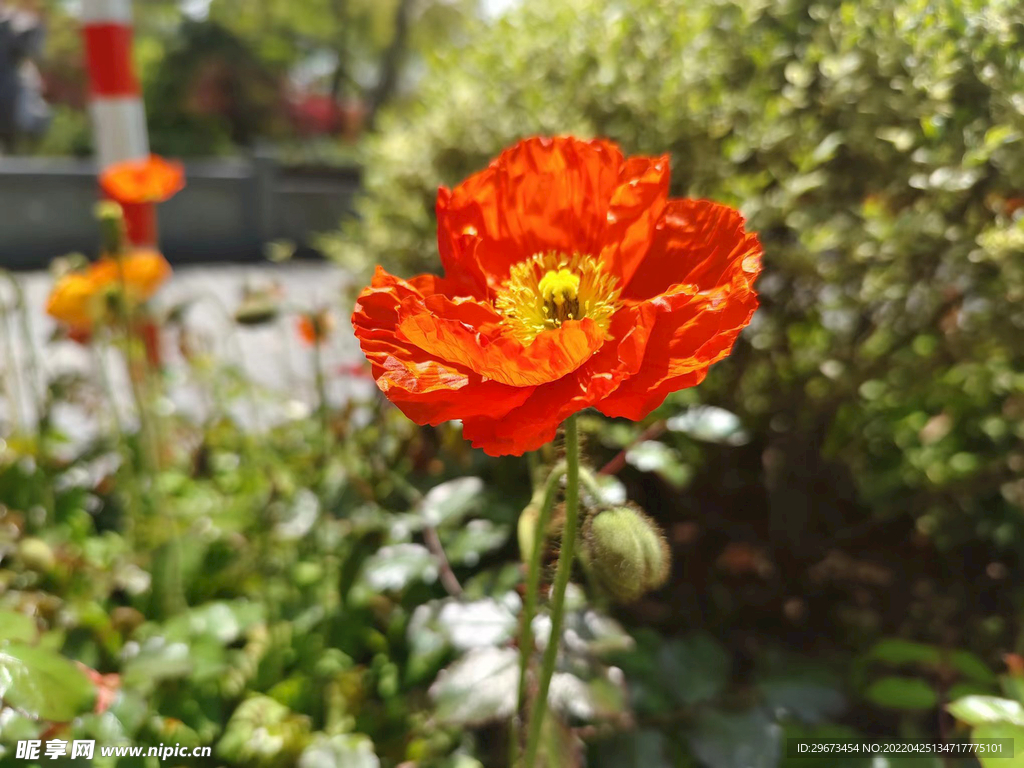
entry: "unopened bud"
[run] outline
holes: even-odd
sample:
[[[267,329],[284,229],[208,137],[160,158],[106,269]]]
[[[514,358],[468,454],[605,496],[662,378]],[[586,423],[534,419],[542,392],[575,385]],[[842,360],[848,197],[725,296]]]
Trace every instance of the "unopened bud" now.
[[[95,214],[100,224],[102,251],[106,254],[115,256],[124,252],[126,237],[126,227],[122,207],[116,202],[107,200],[97,203],[95,207]]]
[[[669,548],[662,532],[655,522],[638,509],[630,506],[622,506],[600,511],[588,518],[585,524],[583,553],[594,580],[617,602],[624,603],[633,602],[645,593],[663,585],[669,575],[671,560]]]
[[[531,502],[520,514],[517,527],[517,534],[520,552],[523,563],[531,562],[540,510],[538,506]]]
[[[279,313],[279,305],[272,297],[254,294],[243,299],[235,311],[234,318],[238,324],[248,326],[257,326],[269,323],[276,319]]]

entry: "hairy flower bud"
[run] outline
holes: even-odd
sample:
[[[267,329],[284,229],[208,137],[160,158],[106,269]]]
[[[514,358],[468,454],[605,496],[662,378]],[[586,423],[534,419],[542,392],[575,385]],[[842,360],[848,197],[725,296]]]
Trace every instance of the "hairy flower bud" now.
[[[670,552],[662,531],[646,514],[631,506],[622,506],[600,511],[588,518],[585,524],[583,552],[592,577],[617,602],[626,603],[634,601],[645,593],[661,586],[668,578],[671,561]]]
[[[111,201],[101,201],[95,205],[95,215],[99,222],[101,234],[103,253],[110,255],[119,255],[125,250],[126,226],[122,207],[118,203]]]

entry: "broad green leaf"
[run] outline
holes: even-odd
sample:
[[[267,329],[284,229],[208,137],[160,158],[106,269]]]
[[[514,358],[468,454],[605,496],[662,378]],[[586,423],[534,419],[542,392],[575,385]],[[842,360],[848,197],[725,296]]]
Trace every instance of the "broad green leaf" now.
[[[418,544],[398,544],[381,548],[365,561],[362,579],[372,592],[400,591],[414,581],[418,580],[430,583],[436,580],[438,573],[437,561],[427,548]]]
[[[692,469],[681,461],[680,457],[674,449],[658,441],[648,440],[640,443],[629,449],[626,455],[627,462],[641,471],[655,473],[677,488],[681,488],[687,484],[692,477]]]
[[[692,407],[683,413],[669,418],[666,424],[669,430],[686,434],[694,439],[706,442],[733,445],[741,445],[750,441],[750,436],[743,428],[739,417],[732,412],[716,406],[699,405]]]
[[[872,683],[865,692],[865,697],[870,701],[880,706],[897,709],[916,710],[925,710],[935,708],[938,704],[938,695],[929,683],[919,678],[902,676],[887,676]]]
[[[655,632],[636,632],[637,647],[629,652],[612,654],[611,661],[625,671],[634,706],[643,712],[653,713],[683,706],[688,706],[709,700],[720,694],[725,687],[730,673],[730,658],[725,649],[708,635],[700,634],[667,641]]]
[[[475,566],[480,562],[481,556],[503,546],[507,541],[511,531],[510,527],[497,524],[485,519],[470,520],[463,526],[446,532],[443,540],[445,553],[452,565]]]
[[[565,631],[573,633],[575,642],[585,643],[587,653],[600,657],[617,654],[627,653],[634,649],[636,644],[633,638],[618,621],[590,608],[571,612],[565,619]]]
[[[32,617],[19,612],[3,610],[0,613],[0,644],[6,641],[13,642],[34,643],[38,638],[38,633],[35,621]]]
[[[230,718],[224,733],[216,747],[216,755],[234,764],[281,765],[293,764],[305,746],[310,728],[309,718],[290,711],[287,707],[264,695],[255,695],[240,704]]]
[[[588,765],[598,768],[675,768],[675,763],[667,758],[665,752],[666,738],[660,731],[651,729],[616,734],[609,738],[592,740],[588,742],[589,754]]]
[[[473,508],[479,502],[484,486],[481,479],[474,477],[465,477],[446,482],[432,488],[425,496],[422,503],[422,516],[427,525],[438,527],[446,524],[453,525],[458,524]]]
[[[962,675],[976,682],[988,685],[995,685],[998,679],[996,674],[977,655],[965,650],[960,650],[950,653],[944,660]]]
[[[165,624],[162,633],[169,642],[180,641],[187,641],[197,638],[208,638],[226,646],[235,642],[251,627],[263,621],[263,605],[245,600],[234,601],[217,601],[194,608],[176,616]]]
[[[96,694],[95,688],[86,675],[73,663],[53,651],[18,643],[0,646],[0,700],[14,709],[37,719],[52,722],[68,722],[92,709]]]
[[[1015,701],[993,696],[980,696],[974,695],[961,698],[947,705],[947,710],[959,720],[969,725],[976,726],[986,723],[993,723],[1004,722],[1019,726],[1024,727],[1024,705]]]
[[[149,689],[161,681],[186,677],[192,673],[194,666],[189,647],[185,642],[168,642],[164,637],[154,637],[144,642],[135,654],[125,662],[122,673],[126,687],[132,688]]]
[[[894,638],[887,638],[876,643],[866,654],[867,658],[893,665],[914,664],[939,665],[941,658],[941,651],[938,647],[921,643]]]
[[[298,762],[298,768],[380,768],[380,761],[374,752],[372,740],[361,734],[347,734],[332,736],[318,736],[303,752]]]
[[[812,725],[825,722],[841,714],[846,707],[845,697],[836,688],[809,681],[802,681],[796,677],[761,681],[758,685],[764,699],[765,706],[779,717],[794,717],[801,721]]]
[[[471,651],[439,674],[430,691],[436,706],[435,717],[440,723],[458,725],[481,725],[488,722],[509,717],[514,712],[518,686],[518,652],[510,648],[483,648]]]
[[[437,624],[448,640],[456,649],[463,650],[486,646],[497,646],[511,639],[518,625],[514,610],[518,608],[519,601],[517,596],[511,593],[505,601],[487,599],[464,603],[455,600],[445,601],[437,613]]]
[[[691,749],[700,762],[708,768],[773,768],[778,765],[781,754],[781,728],[762,711],[757,709],[742,713],[729,713],[705,709],[699,714],[693,727],[688,734]]]
[[[978,758],[983,768],[1024,768],[1024,726],[1010,722],[1002,721],[983,722],[972,730],[972,741],[980,745],[991,739],[1013,739],[1013,754],[1012,758],[996,755],[986,755],[979,753]]]

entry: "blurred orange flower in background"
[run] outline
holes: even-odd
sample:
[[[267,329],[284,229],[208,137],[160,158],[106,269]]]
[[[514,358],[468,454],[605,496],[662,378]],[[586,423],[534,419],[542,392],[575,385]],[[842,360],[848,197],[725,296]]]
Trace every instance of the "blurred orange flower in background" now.
[[[172,273],[171,267],[162,254],[152,249],[141,249],[132,252],[120,260],[116,257],[104,256],[91,266],[90,273],[100,289],[110,285],[118,284],[122,278],[122,273],[128,300],[132,303],[142,303],[151,298]]]
[[[58,279],[48,298],[46,309],[48,314],[72,331],[80,333],[90,330],[108,312],[103,298],[120,287],[123,278],[125,297],[130,307],[136,306],[150,299],[171,274],[171,267],[161,253],[150,250],[137,250],[119,259],[112,256],[104,256],[84,269],[68,273]]]
[[[95,284],[88,274],[81,272],[71,272],[58,279],[47,300],[46,312],[72,331],[83,331],[91,328],[95,314],[93,303],[96,295]]]
[[[114,164],[105,169],[100,177],[101,188],[113,199],[124,205],[155,203],[165,202],[185,187],[184,168],[180,163],[169,161],[154,154],[147,159],[126,161]]]
[[[335,321],[330,312],[323,310],[304,314],[299,317],[297,327],[299,335],[303,342],[311,346],[322,342],[333,332]]]
[[[521,454],[551,441],[564,418],[593,405],[606,415],[642,419],[672,392],[702,382],[710,365],[725,357],[759,305],[753,283],[760,272],[762,250],[755,235],[745,231],[743,217],[732,208],[704,200],[670,200],[668,157],[624,157],[614,143],[565,137],[524,139],[453,190],[440,188],[437,203],[439,250],[446,277],[423,275],[405,281],[378,268],[371,285],[361,293],[351,320],[380,390],[415,422],[428,425],[461,418],[465,437],[490,455]]]

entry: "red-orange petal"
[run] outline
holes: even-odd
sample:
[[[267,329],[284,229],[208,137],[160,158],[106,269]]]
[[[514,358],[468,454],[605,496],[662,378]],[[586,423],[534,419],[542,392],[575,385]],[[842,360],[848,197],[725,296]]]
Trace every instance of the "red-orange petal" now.
[[[184,187],[184,169],[180,163],[169,161],[155,154],[140,160],[130,160],[114,164],[105,169],[100,178],[101,187],[114,200],[123,204],[158,203],[166,201]]]
[[[489,455],[519,455],[538,448],[554,438],[560,425],[568,416],[599,403],[619,386],[622,380],[638,371],[644,358],[653,312],[650,307],[629,307],[622,310],[613,318],[610,330],[612,338],[580,368],[556,381],[537,387],[521,406],[498,418],[486,415],[475,418],[464,418],[463,436]]]
[[[750,288],[760,272],[762,250],[755,234],[745,232],[743,217],[735,209],[706,200],[669,200],[658,222],[649,249],[623,291],[622,297],[627,300],[640,301],[658,296],[677,284],[692,286],[695,291],[713,291],[727,285],[737,276]]]
[[[602,255],[612,273],[625,279],[640,261],[668,195],[668,158],[632,158],[627,162],[614,144],[606,141],[560,137],[525,139],[501,154],[490,166],[451,190],[440,189],[437,204],[439,250],[448,278],[458,280],[474,295],[481,298],[500,288],[513,265],[536,254],[550,251]]]
[[[443,297],[433,297],[429,307],[414,298],[403,302],[398,334],[422,350],[440,359],[461,365],[484,377],[510,386],[525,387],[549,383],[579,368],[604,342],[605,334],[592,320],[570,321],[558,328],[542,332],[526,347],[499,326],[500,317],[489,307],[475,302],[468,302],[480,316],[471,324],[458,317],[460,309],[463,315],[471,308],[465,303],[461,306]]]
[[[503,415],[526,400],[533,391],[532,387],[517,388],[486,379],[466,366],[440,359],[423,350],[398,333],[403,301],[411,299],[421,302],[445,284],[432,276],[422,276],[406,282],[378,268],[371,286],[364,290],[357,301],[352,322],[361,347],[371,364],[373,376],[382,392],[416,423],[435,425],[448,420],[473,417],[482,414]]]
[[[741,281],[715,296],[711,303],[685,293],[661,296],[644,304],[657,310],[651,329],[643,363],[636,374],[624,380],[619,387],[596,407],[605,415],[640,420],[661,404],[670,393],[696,385],[703,380],[709,367],[729,354],[738,335],[748,324],[758,305],[757,294]]]

